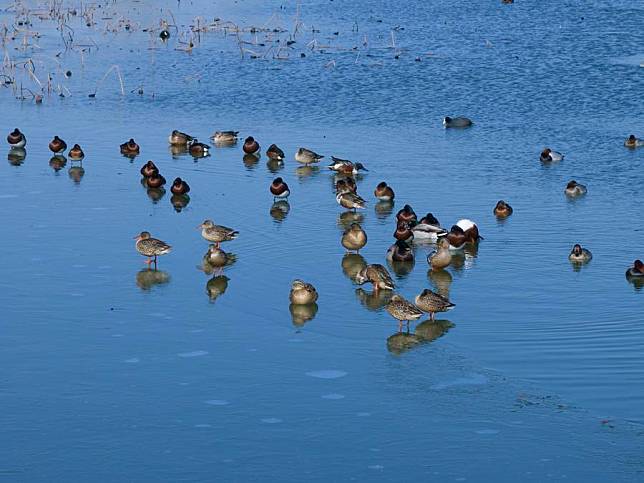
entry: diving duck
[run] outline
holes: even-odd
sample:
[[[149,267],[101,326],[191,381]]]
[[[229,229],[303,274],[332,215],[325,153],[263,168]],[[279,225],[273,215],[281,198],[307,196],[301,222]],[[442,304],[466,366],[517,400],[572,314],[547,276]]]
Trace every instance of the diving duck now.
[[[394,244],[390,246],[387,252],[386,259],[391,262],[413,262],[415,258],[414,253],[410,245],[406,242],[401,240],[397,240]]]
[[[166,180],[158,171],[150,176],[145,178],[145,183],[148,188],[158,189],[162,187],[166,184]]]
[[[336,196],[336,200],[338,204],[347,209],[351,209],[355,211],[358,209],[365,209],[365,203],[367,202],[358,195],[354,193],[349,191],[350,192],[338,193]]]
[[[437,245],[437,249],[428,255],[427,260],[432,269],[436,270],[440,270],[446,268],[451,262],[450,242],[447,238],[443,237],[438,240]]]
[[[355,163],[349,160],[342,159],[332,156],[332,163],[326,167],[330,168],[329,169],[338,173],[346,175],[356,175],[361,170],[368,171],[363,164],[359,162]]]
[[[575,244],[569,256],[569,261],[577,263],[586,263],[592,259],[592,253],[588,249],[584,248],[579,244]]]
[[[142,176],[146,177],[146,178],[159,173],[158,169],[155,164],[152,160],[149,160],[148,162],[141,167],[140,172]]]
[[[50,142],[48,146],[49,146],[50,151],[56,155],[60,155],[64,153],[64,152],[67,148],[67,145],[65,141],[61,139],[57,136],[53,136],[55,137]]]
[[[318,154],[313,151],[306,148],[300,147],[297,151],[295,155],[295,160],[300,163],[307,165],[319,162],[324,156]]]
[[[393,201],[395,197],[395,193],[391,187],[386,184],[388,183],[384,182],[379,183],[374,191],[374,194],[377,199],[381,201]]]
[[[213,244],[209,246],[208,252],[204,255],[204,261],[210,265],[210,266],[219,268],[231,264],[236,260],[236,256],[228,253]]]
[[[216,131],[211,137],[211,138],[215,144],[234,144],[237,142],[239,131]]]
[[[291,289],[289,295],[290,302],[295,305],[303,305],[312,304],[316,302],[318,298],[318,293],[314,286],[301,280],[297,279],[292,282]]]
[[[196,158],[204,157],[209,156],[209,152],[210,146],[206,144],[200,142],[195,138],[188,143],[188,148],[190,155]]]
[[[512,207],[503,200],[499,200],[496,205],[494,209],[494,213],[497,218],[506,218],[512,215],[513,211]]]
[[[193,137],[183,132],[177,130],[173,130],[168,139],[170,145],[179,146],[183,145],[184,146],[195,139]]]
[[[402,323],[420,319],[424,313],[413,304],[400,295],[396,294],[391,299],[384,309],[393,317],[399,321],[399,331],[402,331]]]
[[[70,160],[75,161],[82,161],[84,157],[84,153],[82,149],[79,144],[74,144],[74,145],[69,151],[68,156]]]
[[[274,198],[274,202],[277,199],[287,199],[291,193],[287,184],[281,177],[276,177],[273,181],[270,186],[270,191]]]
[[[367,234],[362,228],[359,223],[352,223],[347,230],[345,230],[342,236],[341,241],[342,246],[349,251],[355,251],[357,252],[367,244]]]
[[[586,186],[578,183],[574,180],[571,180],[567,185],[565,189],[565,194],[570,197],[578,197],[586,194],[587,190]]]
[[[639,259],[634,261],[633,266],[629,268],[626,272],[626,276],[629,277],[634,277],[638,278],[640,277],[644,277],[644,263],[640,260]]]
[[[410,226],[410,223],[401,221],[397,223],[396,229],[393,235],[396,240],[405,241],[410,241],[414,238],[414,234]]]
[[[16,127],[7,137],[7,141],[11,149],[17,149],[24,148],[26,144],[26,138],[24,134]]]
[[[177,195],[187,195],[190,191],[190,187],[186,181],[179,177],[177,177],[173,182],[171,189],[172,194]]]
[[[632,134],[625,140],[624,145],[625,146],[629,148],[634,148],[642,146],[644,146],[644,140],[636,138],[636,136]]]
[[[171,246],[160,240],[155,238],[152,238],[150,232],[144,231],[135,237],[136,243],[135,242],[136,249],[140,254],[148,258],[146,264],[150,265],[152,263],[157,264],[157,256],[163,255],[169,253],[171,250]],[[151,260],[153,256],[155,260]]]
[[[257,155],[260,151],[260,146],[258,142],[251,136],[250,136],[245,139],[244,145],[243,143],[243,149],[244,153],[253,155]]]
[[[284,151],[281,149],[275,144],[271,144],[267,150],[266,153],[267,157],[271,160],[278,161],[283,161],[285,156]]]
[[[413,209],[407,204],[396,214],[396,218],[398,222],[402,222],[401,221],[413,224],[417,223],[417,216]]]
[[[564,155],[559,152],[551,150],[550,148],[546,148],[540,153],[540,158],[541,162],[558,162],[564,160]]]
[[[446,298],[426,288],[422,293],[415,297],[415,305],[421,310],[430,314],[431,321],[433,321],[435,313],[440,312],[445,312],[452,309],[455,305]]]
[[[120,145],[120,153],[127,156],[137,156],[140,152],[140,148],[138,144],[131,137],[128,141]]]
[[[473,123],[469,118],[465,117],[452,117],[446,116],[443,120],[443,126],[446,128],[463,128],[471,126]]]
[[[435,242],[440,237],[447,235],[447,230],[440,226],[438,219],[431,213],[427,213],[420,221],[411,228],[413,235],[414,242]]]
[[[223,226],[214,224],[212,220],[206,220],[196,228],[202,228],[202,237],[208,241],[216,243],[215,244],[218,248],[221,242],[233,240],[238,236],[239,232],[230,228]]]
[[[384,266],[379,264],[369,264],[357,273],[355,280],[357,284],[362,285],[367,282],[372,284],[374,292],[381,290],[393,290],[395,286],[390,274]]]

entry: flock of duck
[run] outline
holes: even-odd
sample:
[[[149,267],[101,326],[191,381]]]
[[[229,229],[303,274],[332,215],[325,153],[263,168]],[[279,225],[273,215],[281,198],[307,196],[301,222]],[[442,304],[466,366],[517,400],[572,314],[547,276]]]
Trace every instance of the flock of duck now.
[[[431,212],[419,219],[411,206],[406,205],[396,213],[396,228],[393,235],[395,242],[389,247],[386,257],[389,262],[413,262],[415,255],[410,244],[427,242],[436,244],[436,249],[426,257],[431,270],[441,271],[452,263],[454,254],[468,247],[476,247],[482,238],[475,222],[462,218],[447,231]],[[403,324],[420,319],[427,312],[433,322],[435,314],[453,309],[454,304],[444,295],[425,288],[412,302],[392,292],[385,306],[386,311],[398,321],[398,330],[402,331]],[[356,175],[361,171],[369,171],[362,163],[332,156],[328,168],[339,176],[335,184],[336,201],[341,207],[354,212],[365,208],[367,201],[358,194]],[[237,230],[206,220],[198,226],[204,239],[211,243],[203,261],[212,267],[220,269],[234,261],[234,255],[226,253],[221,247],[221,243],[232,241],[240,234]],[[374,294],[395,290],[395,284],[387,268],[380,264],[365,264],[354,272],[353,280],[359,285],[372,284]],[[143,231],[135,237],[135,249],[146,258],[146,265],[157,267],[158,257],[171,252],[172,246],[154,237],[147,231]],[[187,151],[195,158],[209,156],[210,146],[183,132],[176,130],[167,137],[171,147]],[[292,283],[289,298],[291,306],[310,306],[316,303],[319,294],[312,284],[296,278]],[[341,236],[341,245],[350,253],[358,253],[367,243],[367,234],[359,223],[353,221]],[[151,159],[141,167],[142,184],[151,189],[161,189],[167,182]],[[25,157],[26,136],[17,128],[6,137],[13,157]],[[172,183],[173,202],[187,204],[190,187],[186,181],[178,177]],[[320,162],[324,156],[301,146],[294,155],[295,160],[306,167]],[[291,193],[287,184],[280,176],[270,183],[269,190],[275,201],[288,199]],[[211,137],[217,147],[237,144],[239,132],[235,131],[217,131]],[[375,186],[374,195],[378,201],[393,204],[396,192],[384,181]],[[591,260],[592,252],[576,243],[570,252],[569,259],[573,264],[584,264]],[[571,179],[564,188],[565,195],[572,198],[583,196],[587,193],[587,187]],[[261,147],[257,140],[250,136],[245,139],[242,148],[245,155],[260,157]],[[466,128],[472,126],[472,121],[464,117],[445,117],[442,124],[447,128]],[[119,146],[121,154],[133,158],[140,154],[140,147],[132,138]],[[541,163],[553,163],[563,161],[564,155],[547,147],[540,154]],[[644,262],[636,259],[626,272],[627,278],[644,279]],[[55,156],[62,157],[67,150],[67,143],[55,135],[48,147]],[[492,211],[499,220],[513,215],[513,208],[501,199]],[[265,152],[270,161],[284,163],[285,152],[273,143]],[[75,144],[66,154],[72,162],[81,162],[85,156],[81,146]],[[644,146],[644,141],[631,134],[623,144],[630,149]]]

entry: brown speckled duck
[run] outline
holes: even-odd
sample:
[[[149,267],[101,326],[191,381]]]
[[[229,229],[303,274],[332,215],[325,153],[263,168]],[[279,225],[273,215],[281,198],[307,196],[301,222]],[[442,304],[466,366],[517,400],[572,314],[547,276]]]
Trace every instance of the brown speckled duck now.
[[[391,276],[385,267],[379,264],[371,264],[359,271],[355,278],[357,284],[362,285],[365,283],[371,283],[375,292],[379,290],[394,290],[395,285]]]
[[[367,244],[367,234],[362,228],[359,223],[352,223],[347,230],[345,230],[342,236],[341,241],[342,246],[349,251],[355,251],[357,252]]]
[[[217,248],[221,242],[234,240],[238,236],[239,232],[230,228],[220,225],[215,225],[212,220],[205,220],[203,223],[197,226],[202,230],[202,237],[208,241],[216,243],[215,244]]]
[[[177,130],[173,130],[168,139],[170,145],[179,146],[185,146],[195,138],[183,132]]]
[[[431,320],[434,320],[434,314],[438,312],[445,312],[452,309],[455,305],[446,298],[426,288],[422,293],[415,297],[415,305],[421,310],[430,314]]]
[[[402,323],[420,319],[424,313],[413,304],[400,295],[396,294],[391,299],[384,309],[394,318],[399,321],[399,331],[402,330]]]
[[[147,258],[146,264],[154,263],[156,267],[157,261],[157,257],[169,253],[171,250],[171,246],[164,242],[156,238],[152,238],[150,232],[144,231],[135,237],[136,243],[135,242],[136,249],[140,254],[146,256]]]
[[[290,302],[295,305],[303,305],[312,304],[316,302],[318,298],[318,293],[314,286],[301,280],[297,279],[292,282],[291,289],[289,295]]]

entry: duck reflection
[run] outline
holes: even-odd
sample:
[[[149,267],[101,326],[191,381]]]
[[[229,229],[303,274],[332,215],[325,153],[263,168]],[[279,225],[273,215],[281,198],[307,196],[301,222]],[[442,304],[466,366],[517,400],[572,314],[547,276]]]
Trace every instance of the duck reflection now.
[[[449,298],[449,292],[453,279],[451,274],[447,271],[442,269],[440,270],[436,270],[430,269],[427,274],[429,280],[437,292],[444,297]]]
[[[269,159],[266,164],[267,167],[270,172],[274,174],[278,172],[283,169],[284,165],[283,161],[275,159]]]
[[[177,213],[178,213],[185,209],[190,202],[190,196],[185,194],[181,195],[173,194],[170,200],[173,207]]]
[[[408,328],[406,332],[398,332],[387,338],[387,350],[395,355],[399,355],[422,344],[429,343],[445,335],[455,325],[448,320],[426,320],[416,326],[414,333],[410,333]]]
[[[367,266],[367,262],[362,255],[355,253],[346,253],[343,257],[341,263],[342,270],[345,276],[354,282],[357,274],[363,269]]]
[[[78,184],[80,183],[85,173],[85,171],[81,164],[76,166],[71,166],[68,171],[68,175],[71,180]]]
[[[363,306],[372,311],[380,311],[390,301],[394,294],[393,290],[387,290],[383,289],[376,291],[369,292],[359,287],[356,291],[356,296]]]
[[[8,154],[8,161],[10,165],[16,166],[20,166],[24,161],[26,157],[26,150],[23,148],[11,148]]]
[[[433,321],[429,319],[418,324],[415,329],[415,334],[424,342],[430,342],[441,337],[447,333],[455,325],[450,321],[445,319],[441,320],[435,320]]]
[[[169,150],[173,159],[178,159],[182,157],[187,156],[189,152],[187,144],[184,144],[180,145],[171,145],[169,146]]]
[[[387,256],[387,263],[388,265],[398,278],[405,278],[412,272],[415,265],[415,260],[413,259],[405,261],[396,261]]]
[[[167,284],[170,280],[170,276],[168,272],[163,271],[155,269],[147,268],[139,271],[136,275],[136,283],[138,287],[145,291],[151,290],[154,286],[158,285]]]
[[[146,193],[147,191],[147,195],[153,203],[158,203],[163,197],[166,193],[165,189],[161,187],[162,188],[147,188]]]
[[[417,346],[423,342],[423,340],[415,334],[407,332],[399,332],[387,338],[387,348],[389,352],[395,355],[399,355]]]
[[[256,155],[252,154],[245,154],[243,157],[243,163],[245,167],[249,170],[250,170],[254,169],[257,165],[260,159],[260,157]]]
[[[60,170],[66,166],[67,160],[64,156],[60,155],[56,155],[51,158],[50,157],[49,166],[54,170],[57,174]]]
[[[287,200],[280,200],[273,203],[269,211],[271,217],[277,222],[281,222],[285,220],[290,210],[290,205]]]
[[[344,211],[338,216],[337,221],[338,226],[343,232],[350,227],[353,223],[357,223],[361,225],[364,221],[364,214],[359,212],[348,211]]]
[[[313,303],[309,304],[290,304],[289,309],[291,316],[293,325],[297,327],[301,327],[316,316],[318,309],[317,303]]]
[[[211,244],[202,261],[202,266],[200,267],[206,274],[211,274],[217,271],[218,269],[220,273],[222,268],[234,264],[238,258],[235,254],[226,252],[222,249],[213,244]]]
[[[209,296],[210,302],[215,302],[217,298],[224,294],[228,287],[228,283],[230,279],[224,275],[216,275],[209,279],[206,285],[206,292]]]
[[[636,292],[637,292],[641,291],[644,287],[644,277],[640,276],[633,276],[628,274],[627,273],[626,278],[631,285],[632,285]]]
[[[376,214],[377,219],[381,220],[385,220],[392,214],[394,206],[394,201],[378,201],[374,206],[374,210]]]
[[[300,166],[295,169],[295,175],[302,180],[307,179],[305,178],[313,177],[318,174],[320,170],[319,166]]]
[[[474,244],[469,244],[465,245],[463,249],[459,250],[453,250],[450,265],[457,271],[461,271],[473,268],[474,262],[478,255],[478,243]]]

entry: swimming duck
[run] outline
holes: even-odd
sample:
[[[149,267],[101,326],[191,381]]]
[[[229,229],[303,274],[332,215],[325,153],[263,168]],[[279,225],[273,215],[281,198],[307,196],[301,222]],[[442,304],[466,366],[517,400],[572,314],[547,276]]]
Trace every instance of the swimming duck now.
[[[202,228],[202,237],[211,242],[215,243],[218,248],[221,242],[233,240],[238,236],[239,232],[230,228],[223,226],[214,224],[212,220],[206,220],[196,228]]]
[[[439,222],[432,213],[427,213],[419,222],[411,228],[414,237],[414,241],[419,242],[435,242],[440,237],[447,235],[447,230],[440,226]]]
[[[502,0],[502,4],[513,4],[514,2],[514,0]]]
[[[271,144],[267,150],[266,153],[267,157],[271,160],[279,161],[283,161],[285,156],[284,151],[281,149],[275,144]]]
[[[358,272],[355,278],[355,282],[360,285],[362,285],[367,282],[372,284],[374,292],[381,290],[393,290],[395,286],[390,274],[384,266],[379,264],[370,264]]]
[[[393,317],[399,321],[399,331],[401,331],[403,322],[407,322],[420,319],[424,313],[413,304],[400,295],[396,294],[391,299],[384,309]]]
[[[155,164],[152,160],[150,160],[145,164],[144,164],[140,170],[141,175],[142,175],[146,178],[159,173],[158,169]]]
[[[381,201],[393,201],[395,197],[395,193],[391,187],[386,184],[388,183],[384,182],[379,183],[374,191],[374,194],[377,199]]]
[[[207,262],[210,266],[215,267],[223,267],[227,265],[232,264],[236,260],[236,256],[234,254],[230,254],[212,244],[209,248],[207,252],[204,256],[204,262]]]
[[[414,253],[410,245],[406,242],[401,240],[397,240],[394,244],[390,246],[387,252],[386,259],[391,262],[412,262],[415,260]]]
[[[137,156],[140,152],[140,148],[138,144],[131,137],[128,141],[120,145],[120,150],[121,154],[128,156]]]
[[[314,286],[301,280],[297,279],[292,282],[291,289],[289,295],[289,299],[292,304],[299,305],[303,305],[312,304],[316,302],[318,298],[318,293]]]
[[[411,228],[411,224],[403,221],[397,223],[396,229],[393,235],[396,240],[406,241],[410,241],[414,238],[414,234]]]
[[[352,223],[347,230],[345,230],[342,236],[341,241],[342,246],[349,251],[357,251],[357,252],[367,244],[367,234],[358,223]]]
[[[644,140],[636,138],[636,136],[632,134],[625,140],[624,144],[626,147],[633,148],[644,146]]]
[[[575,244],[569,256],[569,260],[572,262],[581,263],[586,263],[592,259],[592,253],[588,249],[584,248],[579,244]]]
[[[578,183],[574,180],[571,180],[567,185],[565,189],[565,194],[570,197],[576,197],[584,195],[587,193],[587,188],[583,185]]]
[[[513,211],[512,207],[503,200],[499,200],[496,205],[494,209],[494,213],[496,217],[501,218],[506,218],[512,215]]]
[[[415,305],[421,310],[430,314],[431,321],[433,321],[435,313],[440,312],[445,312],[452,309],[455,305],[446,298],[426,288],[422,293],[415,297]]]
[[[318,154],[313,151],[306,148],[300,147],[297,151],[295,155],[295,159],[296,161],[306,165],[319,162],[324,156]]]
[[[152,238],[150,232],[144,231],[134,238],[136,241],[135,246],[137,251],[148,258],[146,264],[150,265],[152,263],[157,264],[157,256],[163,255],[169,253],[171,250],[171,246],[164,242],[156,238]],[[151,260],[153,256],[155,260]]]
[[[260,146],[258,142],[251,136],[250,136],[245,139],[245,141],[243,145],[243,149],[244,153],[249,154],[255,155],[259,153],[260,151]]]
[[[327,166],[330,170],[343,174],[348,175],[355,175],[361,170],[368,171],[361,162],[354,163],[351,161],[338,158],[332,156],[331,158],[333,162]]]
[[[7,137],[8,145],[9,143],[10,148],[15,149],[24,148],[26,144],[26,138],[22,132],[16,127]]]
[[[396,214],[396,218],[398,222],[405,222],[413,224],[417,223],[417,216],[413,209],[407,204]]]
[[[287,183],[283,181],[282,177],[278,177],[273,180],[270,186],[270,192],[274,197],[274,201],[277,199],[286,199],[290,196],[290,191]]]
[[[187,182],[178,176],[173,182],[171,189],[171,192],[175,195],[185,195],[190,192],[190,188]]]
[[[629,268],[626,272],[626,276],[629,277],[634,277],[638,278],[640,277],[644,277],[644,263],[640,260],[639,259],[634,261],[633,266]]]
[[[51,152],[58,155],[63,153],[67,149],[67,145],[65,141],[61,139],[57,136],[55,136],[49,144],[49,148]]]
[[[443,126],[446,128],[462,128],[471,126],[473,123],[469,118],[463,117],[452,117],[446,116],[443,120]]]
[[[237,136],[239,132],[237,131],[217,131],[210,138],[217,144],[235,144],[238,138]]]
[[[438,270],[448,267],[451,261],[450,243],[448,239],[444,237],[439,239],[437,243],[437,250],[433,251],[428,255],[427,260],[432,269]]]
[[[74,146],[69,150],[68,155],[69,159],[73,161],[82,161],[84,157],[84,153],[79,144],[74,144]]]
[[[168,139],[170,145],[186,145],[194,139],[193,137],[183,132],[174,129]]]
[[[336,195],[336,200],[338,204],[347,209],[357,210],[358,209],[365,209],[365,203],[367,202],[358,195],[354,193],[349,191],[349,192],[340,193]]]
[[[145,183],[148,188],[156,189],[160,188],[166,184],[166,180],[158,171],[150,176],[145,178]]]
[[[540,154],[540,158],[541,162],[558,162],[564,160],[564,155],[558,152],[554,151],[549,148],[545,148]]]
[[[210,147],[206,144],[200,142],[195,138],[189,142],[188,147],[190,155],[196,158],[209,156],[209,151]]]
[[[483,238],[479,233],[477,225],[472,221],[468,219],[461,219],[455,224],[461,228],[465,235],[467,243],[476,243]]]

